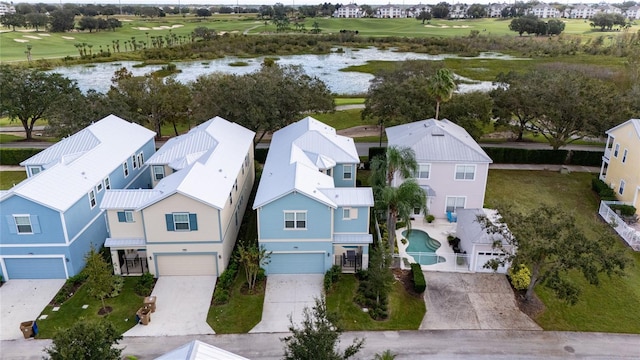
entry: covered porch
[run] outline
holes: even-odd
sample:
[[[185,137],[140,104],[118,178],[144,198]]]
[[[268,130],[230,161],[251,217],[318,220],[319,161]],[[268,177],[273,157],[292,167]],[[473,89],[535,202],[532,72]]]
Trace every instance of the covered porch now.
[[[146,245],[144,239],[119,239],[107,238],[104,245],[110,250],[114,274],[126,276],[138,276],[150,271],[149,270],[146,249]]]
[[[364,270],[368,268],[369,246],[372,242],[372,234],[335,234],[333,244],[334,260],[333,265],[337,265],[341,267],[343,273],[354,273],[360,270]]]

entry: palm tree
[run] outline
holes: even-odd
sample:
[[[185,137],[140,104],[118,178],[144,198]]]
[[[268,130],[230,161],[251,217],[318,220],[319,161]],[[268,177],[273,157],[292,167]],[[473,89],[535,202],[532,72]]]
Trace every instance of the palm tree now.
[[[427,89],[428,93],[436,99],[436,110],[435,119],[438,120],[439,116],[440,104],[451,99],[453,93],[456,89],[456,85],[453,72],[447,68],[437,69],[436,73],[429,78],[429,85]]]
[[[384,352],[375,354],[374,359],[375,360],[393,360],[396,358],[396,354],[392,353],[391,350],[385,350]]]
[[[385,187],[380,194],[380,203],[388,208],[387,224],[389,245],[392,252],[395,244],[395,231],[396,223],[398,218],[402,221],[406,223],[408,229],[411,230],[411,216],[415,208],[426,209],[426,192],[418,184],[414,179],[407,179],[398,187]]]

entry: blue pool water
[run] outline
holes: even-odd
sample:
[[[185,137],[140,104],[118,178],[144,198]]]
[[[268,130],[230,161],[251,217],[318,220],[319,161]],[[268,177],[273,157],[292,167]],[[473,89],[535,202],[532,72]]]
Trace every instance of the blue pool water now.
[[[435,255],[435,251],[442,246],[440,242],[431,238],[426,232],[416,229],[406,230],[402,232],[402,236],[408,240],[408,246],[406,251],[409,255],[413,256],[416,261],[422,265],[432,265],[437,263],[441,263],[447,261],[442,257]]]

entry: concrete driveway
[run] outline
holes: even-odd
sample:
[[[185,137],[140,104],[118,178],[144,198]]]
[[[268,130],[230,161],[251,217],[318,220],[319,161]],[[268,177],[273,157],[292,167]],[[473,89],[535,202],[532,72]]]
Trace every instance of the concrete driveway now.
[[[323,281],[324,275],[321,274],[317,275],[269,275],[267,278],[267,284],[263,308],[262,320],[249,333],[264,333],[287,332],[290,324],[289,316],[291,316],[295,324],[300,324],[303,317],[303,309],[307,306],[310,310],[315,304],[314,298],[318,298],[322,296],[323,290]]]
[[[214,334],[213,329],[207,324],[206,320],[217,278],[213,276],[160,276],[153,290],[152,295],[157,297],[156,304],[156,311],[151,314],[151,322],[147,325],[138,324],[123,334],[126,336],[166,336],[189,335]]]
[[[495,274],[433,272],[425,272],[427,287],[425,298],[427,311],[419,330],[462,329],[502,330],[506,329],[519,330],[543,330],[525,314],[520,311],[516,303],[513,292],[505,275]]]
[[[47,279],[43,280],[11,280],[5,283],[0,289],[0,340],[7,340],[22,339],[23,335],[20,329],[20,322],[36,320],[45,307],[65,283],[65,279]]]

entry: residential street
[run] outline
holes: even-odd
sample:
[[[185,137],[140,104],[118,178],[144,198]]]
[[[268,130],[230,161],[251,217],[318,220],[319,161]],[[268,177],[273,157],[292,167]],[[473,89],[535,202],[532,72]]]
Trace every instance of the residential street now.
[[[354,337],[366,338],[364,350],[358,354],[357,359],[372,359],[374,355],[390,348],[397,355],[396,360],[415,359],[554,359],[574,358],[587,359],[640,359],[640,335],[589,333],[528,331],[460,330],[446,330],[444,331],[406,331],[350,332],[343,335],[341,345],[348,345]],[[281,359],[283,352],[281,338],[287,335],[283,333],[265,334],[216,335],[202,336],[150,337],[125,338],[121,344],[127,347],[123,355],[134,355],[141,360],[152,359],[190,341],[197,339],[251,359]],[[1,359],[10,360],[42,359],[42,349],[51,343],[47,340],[20,340],[0,342]]]

